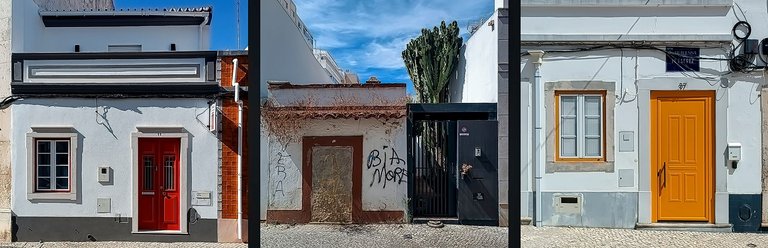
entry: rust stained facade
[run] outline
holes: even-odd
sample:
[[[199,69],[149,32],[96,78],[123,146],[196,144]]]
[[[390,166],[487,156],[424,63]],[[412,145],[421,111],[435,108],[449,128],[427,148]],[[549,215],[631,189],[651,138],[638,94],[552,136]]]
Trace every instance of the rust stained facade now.
[[[265,221],[274,223],[404,223],[407,201],[406,188],[407,182],[393,182],[386,186],[376,179],[376,175],[385,175],[383,168],[373,164],[371,159],[387,160],[381,152],[405,154],[405,127],[406,107],[404,84],[325,84],[294,85],[287,82],[270,82],[268,103],[262,108],[262,117],[272,136],[268,177],[261,180],[269,180],[269,205]],[[389,167],[391,175],[395,169],[404,170],[405,162]]]

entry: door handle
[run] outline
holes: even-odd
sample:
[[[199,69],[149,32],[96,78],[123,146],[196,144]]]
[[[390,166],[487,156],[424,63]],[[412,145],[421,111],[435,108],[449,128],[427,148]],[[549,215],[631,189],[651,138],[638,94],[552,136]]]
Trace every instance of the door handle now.
[[[664,179],[662,183],[660,184],[660,188],[662,188],[666,186],[667,175],[666,170],[666,162],[663,162],[663,164],[662,168],[658,171],[657,172],[657,178],[661,179],[661,175],[663,172],[663,179]]]

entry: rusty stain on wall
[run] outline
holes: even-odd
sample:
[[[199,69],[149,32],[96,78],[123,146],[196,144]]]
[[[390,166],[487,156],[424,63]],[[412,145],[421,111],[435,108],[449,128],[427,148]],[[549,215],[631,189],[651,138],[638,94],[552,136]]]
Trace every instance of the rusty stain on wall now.
[[[352,223],[352,147],[344,146],[317,146],[312,148],[312,194],[311,199],[312,203],[311,222]]]

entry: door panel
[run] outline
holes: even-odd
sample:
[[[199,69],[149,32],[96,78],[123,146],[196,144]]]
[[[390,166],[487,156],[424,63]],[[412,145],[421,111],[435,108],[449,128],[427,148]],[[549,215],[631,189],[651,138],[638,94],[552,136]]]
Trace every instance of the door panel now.
[[[496,121],[458,121],[458,196],[457,212],[459,221],[466,224],[479,223],[498,224],[498,131],[498,125]],[[471,166],[466,172],[462,169],[463,165]],[[475,150],[479,148],[479,155]]]
[[[141,163],[139,170],[139,230],[180,230],[180,221],[179,172],[179,161],[180,139],[158,138],[143,138],[139,140],[139,154]]]
[[[155,156],[157,149],[157,143],[146,139],[139,139],[139,161],[141,161],[139,171],[139,212],[139,229],[145,230],[143,229],[152,230],[157,229],[157,214],[155,210],[158,208],[158,203],[156,197],[155,179],[156,169],[156,160]]]
[[[312,148],[311,161],[312,166],[311,221],[316,222],[343,223],[352,223],[352,176],[353,152],[354,148],[350,146],[316,146]]]
[[[160,196],[163,202],[163,208],[158,210],[163,214],[163,222],[158,228],[164,230],[180,230],[179,219],[179,201],[180,203],[178,177],[179,179],[179,148],[180,144],[178,139],[161,139],[160,153],[163,156],[157,156],[162,158],[162,162],[163,167],[160,174],[158,182],[161,192]]]
[[[654,199],[654,221],[712,221],[712,202],[713,190],[712,186],[713,158],[712,146],[714,132],[713,123],[713,92],[653,92],[652,97],[652,174],[652,180]]]

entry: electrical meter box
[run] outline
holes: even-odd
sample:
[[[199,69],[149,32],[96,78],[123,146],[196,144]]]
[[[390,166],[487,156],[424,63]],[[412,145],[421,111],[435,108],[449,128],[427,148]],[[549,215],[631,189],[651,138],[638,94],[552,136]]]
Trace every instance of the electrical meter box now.
[[[739,161],[741,158],[741,144],[739,143],[728,143],[728,160],[733,161]]]
[[[98,168],[98,182],[103,183],[107,183],[110,181],[111,171],[109,167],[103,166]]]

